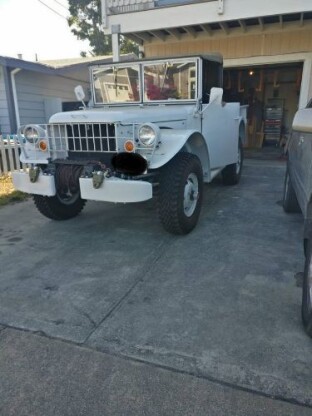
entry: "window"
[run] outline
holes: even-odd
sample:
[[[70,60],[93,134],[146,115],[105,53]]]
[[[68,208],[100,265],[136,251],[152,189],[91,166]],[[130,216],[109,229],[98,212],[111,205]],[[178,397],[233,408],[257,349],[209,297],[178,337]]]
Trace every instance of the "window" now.
[[[122,67],[114,66],[103,68],[97,68],[92,71],[95,104],[124,103],[139,102],[140,98],[139,66],[137,64],[132,66]]]
[[[197,95],[196,68],[196,62],[167,62],[144,65],[144,100],[147,101],[182,100],[192,100],[196,99]]]

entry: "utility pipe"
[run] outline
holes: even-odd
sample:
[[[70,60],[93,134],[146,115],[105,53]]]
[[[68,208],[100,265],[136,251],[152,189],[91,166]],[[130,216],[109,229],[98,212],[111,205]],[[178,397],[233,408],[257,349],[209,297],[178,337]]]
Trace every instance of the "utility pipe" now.
[[[13,98],[15,113],[17,128],[21,127],[20,126],[20,117],[18,105],[17,94],[16,88],[15,75],[23,69],[17,68],[16,68],[11,71],[11,81],[13,96]]]

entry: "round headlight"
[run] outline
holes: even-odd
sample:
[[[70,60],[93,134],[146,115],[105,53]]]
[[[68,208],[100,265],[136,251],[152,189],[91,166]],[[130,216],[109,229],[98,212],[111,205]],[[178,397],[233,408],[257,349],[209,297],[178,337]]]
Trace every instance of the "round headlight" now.
[[[144,124],[146,125],[143,125],[139,128],[138,137],[142,145],[147,146],[153,146],[156,140],[158,131],[156,130],[157,126],[152,126],[148,124]]]
[[[29,142],[33,144],[37,142],[39,138],[39,131],[35,128],[31,126],[26,126],[23,133],[25,138],[28,142]]]

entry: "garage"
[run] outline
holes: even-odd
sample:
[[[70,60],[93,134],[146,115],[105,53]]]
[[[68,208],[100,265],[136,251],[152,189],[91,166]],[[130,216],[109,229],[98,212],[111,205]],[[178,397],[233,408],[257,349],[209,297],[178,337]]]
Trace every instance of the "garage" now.
[[[142,52],[146,58],[173,56],[182,56],[198,54],[220,53],[223,57],[224,75],[224,101],[232,102],[237,101],[248,106],[248,137],[245,155],[263,157],[271,154],[279,157],[283,155],[283,147],[290,134],[292,120],[297,109],[306,107],[312,95],[312,22],[311,1],[287,2],[281,0],[276,2],[249,2],[245,0],[194,1],[185,1],[183,5],[172,0],[166,7],[159,7],[158,2],[147,11],[139,11],[131,15],[123,8],[108,9],[107,22],[107,33],[116,24],[120,24],[120,33],[139,43]],[[177,21],[175,17],[178,12],[180,17]]]
[[[238,101],[243,105],[248,105],[247,117],[248,121],[248,139],[245,147],[261,149],[264,147],[284,147],[291,130],[291,126],[294,115],[298,108],[303,67],[303,62],[295,62],[293,63],[285,64],[249,66],[228,68],[224,70],[224,100],[227,102],[233,102]]]

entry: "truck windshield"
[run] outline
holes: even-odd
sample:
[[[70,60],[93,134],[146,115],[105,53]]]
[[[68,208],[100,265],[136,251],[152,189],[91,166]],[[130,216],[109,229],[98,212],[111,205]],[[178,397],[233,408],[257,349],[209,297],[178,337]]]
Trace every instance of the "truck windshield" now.
[[[196,92],[197,88],[196,83],[196,62],[165,62],[161,63],[144,65],[144,101],[151,101],[176,100],[191,100],[195,99],[197,95]]]
[[[112,66],[104,68],[94,68],[92,72],[94,93],[95,104],[123,103],[136,102],[140,102],[139,65],[133,65],[124,67]]]
[[[197,97],[197,59],[192,59],[183,60],[179,59],[175,60],[171,60],[155,61],[143,63],[123,64],[114,64],[107,66],[92,67],[92,77],[94,104],[119,104],[164,101],[184,101],[195,100]]]

